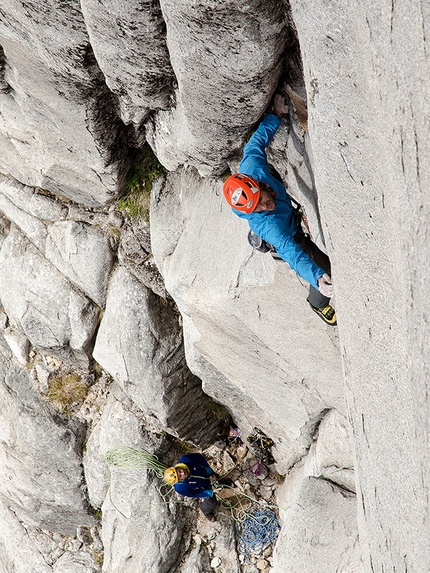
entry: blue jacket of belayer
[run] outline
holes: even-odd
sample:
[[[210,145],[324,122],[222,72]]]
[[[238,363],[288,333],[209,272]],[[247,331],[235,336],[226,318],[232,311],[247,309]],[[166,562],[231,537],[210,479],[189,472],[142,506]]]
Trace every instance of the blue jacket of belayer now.
[[[181,495],[193,498],[207,498],[213,496],[213,492],[209,476],[213,474],[213,470],[209,466],[207,461],[203,455],[198,453],[194,453],[190,454],[184,455],[178,460],[178,463],[183,463],[189,468],[190,474],[185,480],[174,484],[175,491]]]
[[[275,114],[268,114],[262,121],[245,146],[244,153],[239,169],[240,173],[248,175],[260,182],[268,184],[275,193],[275,200],[276,206],[273,211],[253,212],[249,214],[233,209],[234,213],[240,217],[248,220],[251,230],[264,240],[274,246],[278,254],[299,276],[318,289],[317,280],[324,274],[323,270],[312,261],[296,243],[293,238],[297,231],[294,208],[283,184],[270,173],[265,149],[272,139],[280,125],[281,121]]]

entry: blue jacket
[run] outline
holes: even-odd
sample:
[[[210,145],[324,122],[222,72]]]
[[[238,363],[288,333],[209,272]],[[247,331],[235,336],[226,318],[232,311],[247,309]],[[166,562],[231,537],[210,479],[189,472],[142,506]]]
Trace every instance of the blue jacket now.
[[[276,206],[273,211],[255,212],[249,214],[233,209],[234,213],[240,217],[248,220],[250,228],[261,238],[274,246],[277,252],[299,276],[318,289],[317,281],[325,272],[313,262],[296,243],[293,238],[297,231],[294,208],[283,184],[270,173],[265,150],[279,127],[281,121],[276,115],[268,114],[262,121],[256,131],[245,146],[244,153],[240,166],[240,173],[248,175],[261,182],[267,183],[276,194],[275,200]]]
[[[175,491],[181,495],[193,498],[205,498],[213,496],[213,491],[209,477],[213,472],[203,455],[198,453],[183,455],[178,462],[186,464],[190,471],[190,476],[183,481],[175,483],[174,486]]]

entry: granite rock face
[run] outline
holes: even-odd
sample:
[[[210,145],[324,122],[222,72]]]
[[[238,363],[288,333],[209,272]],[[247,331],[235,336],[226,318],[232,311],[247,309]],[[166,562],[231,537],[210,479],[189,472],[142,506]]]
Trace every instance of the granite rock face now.
[[[182,336],[177,316],[169,303],[164,302],[121,266],[112,278],[109,289],[105,312],[99,329],[93,354],[98,363],[106,369],[140,408],[149,416],[154,417],[154,422],[176,434],[194,441],[201,433],[202,422],[206,419],[205,400],[200,381],[190,372],[186,364]]]
[[[286,476],[278,496],[282,528],[273,562],[273,571],[394,572],[422,573],[430,570],[428,413],[429,343],[427,282],[429,271],[429,66],[430,13],[426,2],[363,1],[349,6],[321,1],[262,2],[253,0],[239,7],[233,0],[173,1],[72,0],[3,0],[0,10],[0,338],[1,568],[26,573],[30,562],[39,572],[96,571],[108,572],[144,570],[171,573],[217,570],[221,573],[250,573],[236,555],[232,529],[223,518],[215,525],[203,522],[194,503],[163,502],[153,475],[109,469],[104,459],[106,448],[124,444],[156,450],[167,464],[174,462],[181,439],[203,446],[222,438],[233,424],[245,437],[257,426],[273,440],[274,469]],[[332,259],[338,328],[326,327],[306,304],[307,287],[287,266],[249,247],[246,223],[233,216],[222,197],[223,173],[237,170],[243,143],[285,81],[307,101],[308,119],[304,132],[293,104],[267,150],[270,162],[304,209],[312,238]],[[146,140],[169,173],[152,187],[150,222],[135,222],[114,201],[129,189],[128,166]],[[65,369],[87,381],[84,393],[67,413],[48,401],[55,379]],[[219,419],[208,411],[209,397],[223,405]],[[269,500],[276,478],[258,489]],[[266,557],[256,564],[263,573],[271,566]],[[88,490],[82,484],[82,462]],[[23,550],[14,556],[13,542]]]
[[[0,120],[1,172],[12,176],[23,183],[51,191],[89,205],[101,205],[113,199],[122,188],[126,168],[127,138],[126,130],[115,111],[115,97],[108,88],[94,56],[85,25],[79,2],[65,3],[59,0],[53,0],[45,3],[10,0],[2,3],[0,26],[0,42],[3,52],[3,80],[10,88],[0,94],[2,114]]]
[[[2,270],[0,277],[1,301],[12,324],[22,330],[34,346],[56,353],[70,361],[74,360],[83,366],[88,362],[88,348],[98,322],[98,312],[92,302],[81,293],[75,291],[72,286],[15,227],[9,234],[2,247],[0,254],[0,263]]]
[[[188,318],[184,323],[185,337],[191,337],[195,348],[227,379],[234,382],[235,389],[230,395],[241,396],[242,404],[252,405],[250,416],[252,424],[271,431],[279,451],[277,458],[283,471],[304,455],[312,438],[315,428],[327,409],[336,407],[343,412],[343,382],[338,350],[327,327],[318,318],[313,316],[306,301],[306,288],[285,264],[275,262],[270,255],[253,252],[246,239],[247,230],[244,222],[234,217],[228,207],[221,203],[217,194],[219,181],[202,180],[194,170],[188,169],[170,176],[164,189],[154,198],[151,213],[153,254],[166,283],[166,287],[175,300],[182,314]],[[211,392],[218,396],[222,403],[232,404],[222,398],[224,383],[221,377],[216,385],[212,378]],[[204,203],[194,201],[194,191],[197,187],[206,198]],[[180,188],[180,195],[173,191]],[[204,219],[204,232],[201,224]]]
[[[0,514],[2,526],[0,530],[0,545],[2,550],[0,554],[0,565],[4,571],[9,571],[14,570],[20,573],[28,572],[28,564],[31,563],[35,570],[40,571],[40,573],[51,573],[52,569],[47,562],[45,553],[39,550],[32,541],[29,536],[24,525],[17,515],[8,507],[7,502],[0,501]]]
[[[105,233],[95,227],[81,222],[67,221],[62,221],[50,225],[46,243],[45,256],[59,269],[61,273],[85,292],[100,306],[104,307],[108,277],[112,267],[113,259],[108,239]]]
[[[122,392],[117,390],[110,398],[100,421],[91,434],[84,460],[84,464],[91,502],[96,507],[102,506],[103,514],[102,526],[105,551],[104,571],[134,571],[138,569],[164,573],[171,570],[172,564],[179,559],[183,550],[182,541],[186,508],[162,498],[159,492],[160,480],[151,472],[144,469],[127,470],[108,467],[104,455],[109,449],[122,445],[142,449],[168,459],[171,454],[161,435],[155,436],[145,430],[141,413]]]
[[[428,95],[430,88],[427,44],[430,16],[426,2],[410,3],[399,6],[384,2],[356,4],[352,10],[322,2],[314,2],[311,17],[306,2],[294,0],[291,4],[300,42],[309,106],[309,139],[324,231],[333,263],[342,357],[346,383],[346,397],[354,431],[359,507],[359,532],[367,569],[378,571],[421,571],[430,569],[429,510],[427,495],[429,485],[428,416],[428,317],[429,303],[423,289],[429,272],[428,235],[429,200],[425,191],[430,181],[428,132],[425,128],[429,118]],[[414,527],[405,524],[406,515]]]
[[[121,117],[125,124],[134,124],[138,134],[143,120],[154,110],[168,108],[170,87],[174,79],[166,42],[166,26],[158,3],[146,0],[145,2],[132,0],[125,3],[117,0],[105,0],[101,2],[93,0],[82,0],[81,5],[87,30],[96,59],[103,73],[108,87],[119,99]]]
[[[60,418],[53,408],[44,402],[39,393],[32,386],[27,371],[13,363],[2,339],[1,352],[2,359],[0,365],[1,385],[0,390],[1,434],[0,455],[2,460],[0,465],[2,474],[0,490],[2,498],[18,518],[36,527],[74,536],[78,525],[94,525],[93,518],[88,514],[85,497],[82,487],[83,479],[79,453],[84,437],[84,426]]]
[[[284,512],[283,526],[274,557],[273,573],[280,573],[287,570],[317,573],[324,570],[328,573],[364,573],[364,568],[360,558],[357,527],[355,522],[355,496],[324,480],[309,477],[305,479],[298,490],[294,499],[288,499],[289,507]]]
[[[147,126],[147,137],[162,163],[169,169],[174,170],[182,164],[194,166],[203,175],[225,171],[227,159],[240,148],[243,138],[267,106],[282,69],[282,59],[287,34],[282,3],[271,1],[263,3],[253,0],[240,7],[234,1],[218,2],[208,0],[198,3],[188,0],[179,5],[173,0],[162,0],[160,3],[167,30],[167,45],[178,86],[175,92],[176,106],[172,110],[159,112]]]

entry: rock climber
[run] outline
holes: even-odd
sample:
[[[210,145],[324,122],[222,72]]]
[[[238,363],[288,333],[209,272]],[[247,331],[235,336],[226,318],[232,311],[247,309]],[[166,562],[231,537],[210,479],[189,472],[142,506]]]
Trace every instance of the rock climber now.
[[[236,215],[247,220],[251,229],[249,237],[250,243],[259,250],[261,244],[273,247],[278,255],[302,278],[311,285],[307,300],[312,308],[328,325],[336,325],[336,316],[334,308],[330,304],[330,298],[335,294],[331,278],[330,262],[328,256],[317,247],[297,222],[296,211],[283,183],[271,173],[265,150],[279,127],[282,119],[289,112],[283,95],[276,94],[274,98],[273,111],[267,114],[245,146],[238,173],[228,177],[224,184],[224,196]]]
[[[210,467],[206,459],[202,454],[196,453],[190,453],[182,456],[174,466],[166,469],[164,473],[164,478],[166,482],[174,486],[175,491],[181,495],[192,498],[203,498],[200,508],[207,519],[212,522],[216,520],[214,512],[218,504],[212,487],[211,481],[209,476],[216,475]]]

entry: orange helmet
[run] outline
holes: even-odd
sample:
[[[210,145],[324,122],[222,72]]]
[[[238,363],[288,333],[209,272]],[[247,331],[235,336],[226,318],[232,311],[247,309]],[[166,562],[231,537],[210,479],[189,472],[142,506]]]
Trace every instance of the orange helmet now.
[[[165,470],[164,475],[164,479],[168,484],[172,485],[178,482],[178,477],[176,471],[174,467],[170,467]]]
[[[240,174],[236,174],[227,178],[224,184],[223,190],[225,198],[231,207],[248,214],[254,211],[259,201],[260,195],[260,185],[256,180],[247,175]]]

